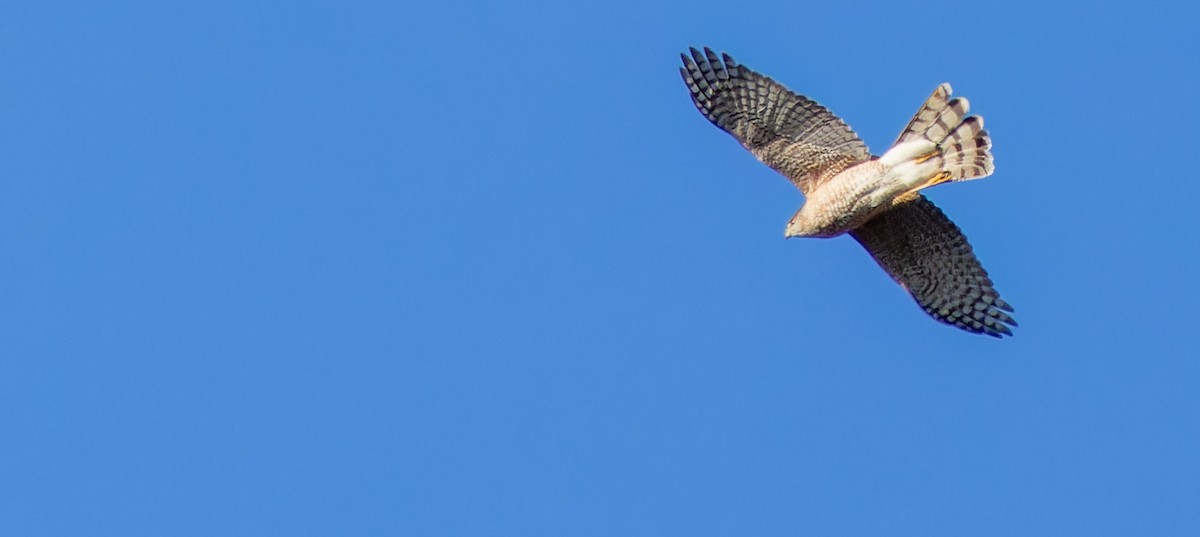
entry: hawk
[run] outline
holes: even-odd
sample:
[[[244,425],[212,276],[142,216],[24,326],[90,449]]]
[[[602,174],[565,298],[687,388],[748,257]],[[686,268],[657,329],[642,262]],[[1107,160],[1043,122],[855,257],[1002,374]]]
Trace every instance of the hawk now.
[[[969,102],[963,97],[951,98],[951,85],[943,83],[927,99],[889,150],[876,157],[843,120],[812,100],[792,92],[770,78],[738,64],[727,53],[719,56],[708,47],[681,55],[683,66],[680,71],[696,107],[710,122],[735,137],[755,157],[790,180],[804,194],[805,202],[786,225],[785,237],[834,237],[847,233],[860,243],[886,272],[934,319],[967,331],[997,337],[1010,336],[1017,323],[1009,314],[1014,310],[999,295],[961,230],[919,191],[940,184],[988,177],[994,170],[990,138],[979,115],[968,116]]]

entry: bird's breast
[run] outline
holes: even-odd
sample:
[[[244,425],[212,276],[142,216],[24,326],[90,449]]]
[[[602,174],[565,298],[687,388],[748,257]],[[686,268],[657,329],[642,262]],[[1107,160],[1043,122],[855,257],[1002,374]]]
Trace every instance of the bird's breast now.
[[[808,194],[804,205],[796,217],[798,231],[802,228],[803,236],[822,237],[831,237],[839,235],[862,225],[882,209],[883,201],[877,194],[880,190],[879,186],[884,179],[885,171],[878,161],[869,161],[848,168],[830,178]]]

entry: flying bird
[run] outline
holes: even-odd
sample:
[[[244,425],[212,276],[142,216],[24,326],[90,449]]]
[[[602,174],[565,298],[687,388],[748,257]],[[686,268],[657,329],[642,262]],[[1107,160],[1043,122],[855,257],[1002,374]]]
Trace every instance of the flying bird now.
[[[935,185],[988,177],[994,169],[990,137],[979,115],[969,115],[968,99],[951,96],[951,86],[943,82],[927,99],[889,150],[877,157],[844,121],[811,99],[795,93],[770,78],[738,64],[727,53],[719,56],[708,47],[681,55],[683,66],[680,71],[696,107],[710,122],[733,136],[759,160],[783,175],[801,191],[806,201],[786,225],[785,237],[835,237],[849,232],[891,277],[934,319],[967,331],[997,337],[1010,336],[1017,323],[1009,314],[1014,310],[999,295],[961,230],[920,192]]]

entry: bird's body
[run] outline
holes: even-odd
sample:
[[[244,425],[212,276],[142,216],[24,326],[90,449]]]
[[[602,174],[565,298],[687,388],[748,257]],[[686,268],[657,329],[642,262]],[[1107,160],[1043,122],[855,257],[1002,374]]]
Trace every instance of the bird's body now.
[[[893,198],[897,195],[893,191],[898,183],[889,176],[893,169],[883,164],[880,159],[873,159],[847,168],[807,195],[805,202],[790,222],[785,233],[785,237],[806,237],[829,238],[839,236],[864,224],[872,217],[889,208]]]
[[[877,158],[842,120],[814,101],[791,92],[774,81],[706,48],[684,56],[681,72],[696,106],[712,123],[733,135],[757,158],[792,181],[803,192],[806,201],[789,222],[784,236],[832,238],[849,232],[933,318],[968,331],[996,336],[1009,335],[1016,322],[1006,313],[1013,310],[999,296],[960,230],[919,191],[949,181],[964,181],[986,177],[993,172],[990,137],[979,116],[968,116],[969,104],[965,98],[950,98],[951,87],[943,83],[932,93],[890,149]]]

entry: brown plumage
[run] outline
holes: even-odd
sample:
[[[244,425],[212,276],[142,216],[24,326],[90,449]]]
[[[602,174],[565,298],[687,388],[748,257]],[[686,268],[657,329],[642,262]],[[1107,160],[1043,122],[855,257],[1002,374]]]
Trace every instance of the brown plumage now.
[[[816,102],[792,92],[771,79],[737,64],[730,56],[694,49],[683,55],[681,73],[697,109],[715,125],[728,132],[761,161],[782,174],[800,189],[807,201],[788,223],[786,237],[833,237],[849,232],[894,280],[907,290],[931,317],[967,331],[999,337],[1012,334],[1010,327],[1018,324],[1008,313],[1013,309],[1001,299],[961,231],[919,191],[941,183],[982,178],[994,172],[990,139],[980,116],[968,116],[969,104],[965,98],[952,98],[949,84],[939,85],[889,150],[876,158],[846,123]]]

